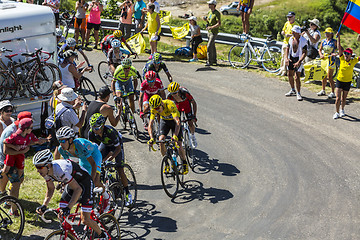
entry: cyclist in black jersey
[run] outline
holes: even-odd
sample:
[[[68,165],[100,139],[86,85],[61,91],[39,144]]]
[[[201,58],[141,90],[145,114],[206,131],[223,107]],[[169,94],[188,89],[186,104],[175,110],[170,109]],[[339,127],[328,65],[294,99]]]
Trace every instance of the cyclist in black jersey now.
[[[165,70],[164,71],[167,76],[170,83],[173,81],[172,77],[165,63],[163,62],[162,61],[162,57],[160,53],[155,53],[152,59],[147,62],[143,69],[143,78],[145,78],[146,71],[147,72],[151,70],[151,71],[155,71],[157,74],[157,78],[161,79],[160,78],[159,73],[161,70]]]
[[[107,233],[103,232],[95,221],[91,219],[90,215],[93,205],[93,198],[92,194],[93,190],[93,183],[91,177],[87,171],[74,162],[69,160],[53,160],[53,156],[49,149],[45,149],[35,154],[33,158],[33,162],[39,174],[46,180],[47,186],[47,190],[43,205],[37,208],[36,212],[41,215],[44,213],[53,195],[55,188],[54,181],[60,182],[62,184],[66,185],[60,201],[60,215],[66,216],[70,214],[70,210],[77,202],[81,203],[81,221],[95,231],[102,240],[108,239]]]
[[[129,191],[127,178],[124,172],[124,160],[122,136],[116,129],[109,125],[105,125],[106,119],[101,113],[96,113],[91,116],[90,121],[90,125],[91,127],[89,133],[89,140],[98,144],[101,153],[104,161],[112,161],[114,158],[117,164],[117,169],[126,193],[126,200],[125,205],[128,206],[132,204],[132,196]]]

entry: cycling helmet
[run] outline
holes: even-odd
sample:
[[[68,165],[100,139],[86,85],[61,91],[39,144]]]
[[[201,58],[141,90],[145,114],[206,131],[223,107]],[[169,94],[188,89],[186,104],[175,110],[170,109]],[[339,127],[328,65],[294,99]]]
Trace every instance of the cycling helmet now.
[[[96,127],[104,125],[105,121],[106,123],[106,119],[102,114],[98,113],[96,113],[92,115],[90,119],[89,123],[91,127]]]
[[[36,166],[44,166],[52,162],[53,158],[53,156],[50,150],[51,149],[46,149],[36,153],[33,158],[33,164]]]
[[[115,30],[113,34],[114,37],[118,38],[122,37],[123,34],[121,30]]]
[[[151,70],[147,72],[146,71],[145,78],[149,83],[149,81],[152,82],[156,79],[156,73],[155,71],[151,71]]]
[[[72,50],[68,50],[64,52],[63,55],[64,58],[69,58],[73,56],[78,56],[77,53]]]
[[[73,129],[67,126],[64,126],[57,130],[56,134],[56,138],[58,139],[62,139],[62,138],[66,139],[73,138],[75,137],[75,133]]]
[[[171,82],[168,86],[168,90],[171,94],[172,93],[179,91],[179,87],[180,87],[179,83],[175,82]]]
[[[132,66],[132,62],[131,59],[127,58],[126,58],[121,61],[121,65],[126,68],[128,68]]]
[[[149,99],[149,103],[152,108],[157,108],[161,105],[162,101],[162,98],[158,95],[154,95]]]
[[[66,44],[70,47],[72,47],[76,46],[76,40],[73,38],[67,38],[66,40]]]
[[[117,48],[121,47],[121,42],[119,40],[115,39],[112,41],[111,42],[111,47],[113,48]]]
[[[156,62],[160,62],[162,59],[162,57],[160,53],[154,53],[153,58],[154,61]]]
[[[58,28],[55,30],[55,33],[56,37],[61,37],[63,33],[62,29]]]

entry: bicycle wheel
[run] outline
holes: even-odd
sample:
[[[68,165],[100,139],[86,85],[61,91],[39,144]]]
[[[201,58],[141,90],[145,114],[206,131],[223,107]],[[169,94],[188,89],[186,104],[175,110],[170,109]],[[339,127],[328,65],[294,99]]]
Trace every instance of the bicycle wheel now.
[[[22,233],[24,229],[25,221],[25,217],[23,209],[18,199],[11,196],[5,196],[0,199],[0,232],[1,240],[17,240],[21,238]],[[11,205],[11,210],[7,209],[4,205]],[[12,215],[10,214],[10,210],[15,214]]]
[[[5,99],[7,97],[9,89],[8,88],[9,82],[8,80],[9,76],[7,74],[0,72],[0,101]]]
[[[52,94],[52,86],[57,77],[53,67],[49,66],[47,63],[43,63],[36,71],[33,78],[32,87],[36,94],[37,95],[44,96],[48,96]]]
[[[280,71],[281,57],[282,59],[281,53],[281,49],[277,47],[273,46],[270,47],[264,51],[261,57],[262,67],[267,71],[271,73],[275,73],[279,71]]]
[[[137,184],[134,172],[131,167],[127,164],[124,164],[124,172],[126,176],[128,182],[128,186],[130,193],[132,196],[132,203],[128,206],[126,207],[131,208],[132,208],[135,206],[137,198]]]
[[[124,105],[124,101],[123,103],[123,109],[120,116],[120,122],[124,130],[126,129],[127,125],[128,118],[126,114],[125,115]]]
[[[186,131],[183,127],[183,147],[185,151],[186,159],[190,168],[193,170],[194,170],[194,157],[193,148],[192,148],[189,136],[190,133],[187,129]]]
[[[56,75],[55,81],[62,80],[62,75],[61,71],[57,65],[56,64],[47,62],[46,64],[52,68],[53,68],[53,69],[55,73],[55,77]]]
[[[120,240],[121,238],[120,228],[118,223],[116,219],[113,215],[108,213],[104,213],[99,217],[99,221],[102,229],[104,229],[109,235],[113,240]],[[94,231],[93,234],[92,239],[95,239],[96,234],[97,235]]]
[[[98,65],[98,73],[100,78],[104,84],[110,86],[111,84],[112,79],[112,75],[110,71],[109,66],[107,62],[108,61],[101,61]]]
[[[353,71],[352,82],[352,86],[355,88],[359,88],[360,78],[360,70],[354,69]]]
[[[179,186],[178,170],[174,165],[171,159],[166,155],[163,159],[161,165],[161,180],[163,188],[166,194],[171,198],[175,198],[177,194]]]
[[[61,230],[57,230],[53,232],[48,235],[45,239],[46,240],[65,240],[67,239],[72,240],[76,240],[76,238],[69,232],[68,231],[67,236],[65,239],[65,235],[63,231]]]
[[[251,52],[247,46],[243,43],[241,43],[236,45],[231,48],[228,55],[228,59],[231,65],[236,68],[245,68],[250,64],[251,58]]]
[[[109,188],[110,194],[110,201],[111,207],[109,208],[114,210],[113,213],[116,217],[118,219],[120,219],[121,216],[125,205],[125,197],[122,185],[121,186],[120,182],[115,182],[111,184],[110,184]]]
[[[129,121],[129,126],[132,134],[137,141],[139,137],[139,133],[135,117],[130,108],[128,110],[127,117]]]
[[[93,84],[88,78],[84,77],[83,76],[80,80],[80,86],[78,90],[79,94],[83,96],[83,97],[87,104],[88,103],[97,99],[97,92],[94,85]]]

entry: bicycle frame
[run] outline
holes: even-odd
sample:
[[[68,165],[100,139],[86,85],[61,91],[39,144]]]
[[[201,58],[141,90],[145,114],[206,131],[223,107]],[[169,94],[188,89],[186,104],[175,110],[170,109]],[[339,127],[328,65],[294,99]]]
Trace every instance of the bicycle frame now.
[[[267,50],[269,49],[268,45],[268,41],[265,43],[259,41],[253,40],[250,38],[249,38],[245,40],[245,44],[244,49],[248,48],[251,52],[256,58],[251,58],[250,61],[255,61],[259,63],[266,61],[267,60],[261,59],[262,54]],[[259,47],[257,47],[255,48],[260,50],[258,51],[257,52],[253,46],[252,47],[251,41],[255,43],[261,44],[261,46]]]

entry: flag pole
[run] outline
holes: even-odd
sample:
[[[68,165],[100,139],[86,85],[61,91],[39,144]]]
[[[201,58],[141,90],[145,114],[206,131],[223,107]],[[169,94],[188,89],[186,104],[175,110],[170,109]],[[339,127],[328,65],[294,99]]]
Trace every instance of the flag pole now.
[[[349,10],[350,6],[350,3],[353,1],[348,1],[348,4],[346,9],[342,20],[338,30],[338,33],[340,33],[341,28],[346,17],[345,18],[346,11],[347,13],[350,9]]]

